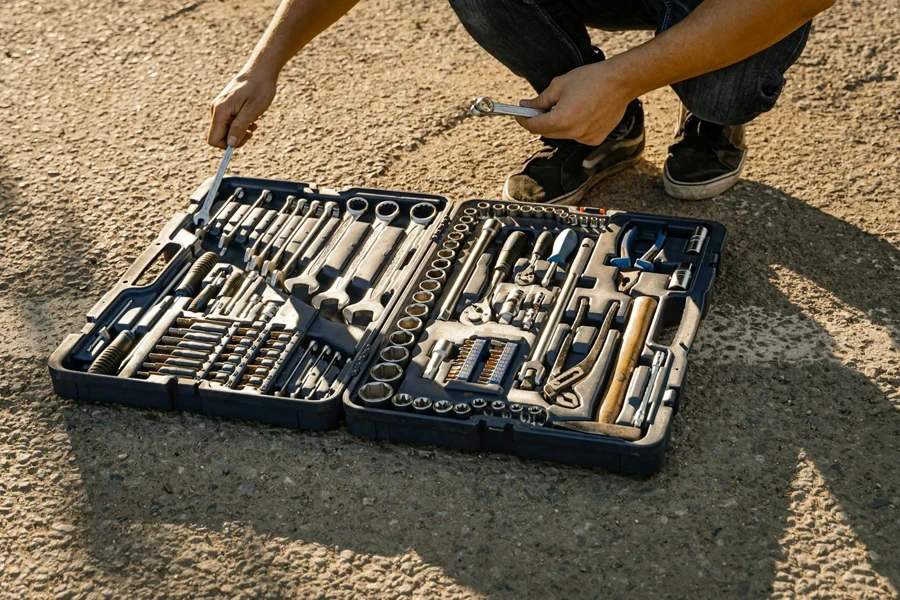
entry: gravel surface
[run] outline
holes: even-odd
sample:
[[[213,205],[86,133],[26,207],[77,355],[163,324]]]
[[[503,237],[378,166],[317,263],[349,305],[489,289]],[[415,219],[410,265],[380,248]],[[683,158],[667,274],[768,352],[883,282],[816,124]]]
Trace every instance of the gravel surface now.
[[[716,201],[686,204],[665,197],[659,176],[676,113],[675,95],[664,89],[646,97],[649,132],[645,161],[592,191],[589,202],[596,206],[717,219],[730,228],[727,269],[701,331],[666,464],[655,477],[637,478],[508,457],[363,441],[342,430],[318,434],[197,416],[77,403],[53,395],[45,360],[67,333],[79,330],[86,311],[217,164],[219,153],[204,146],[208,102],[239,67],[274,10],[274,1],[114,2],[6,0],[0,6],[0,596],[11,598],[380,597],[897,598],[900,579],[900,162],[897,4],[872,1],[843,2],[821,17],[777,107],[750,126],[751,152],[743,182]],[[516,100],[527,88],[477,47],[442,2],[368,0],[316,42],[284,72],[278,97],[251,146],[235,155],[233,174],[444,193],[453,198],[498,197],[505,174],[532,151],[534,142],[509,120],[467,118],[466,101],[477,94]],[[596,41],[614,53],[645,38],[645,34],[596,34]]]

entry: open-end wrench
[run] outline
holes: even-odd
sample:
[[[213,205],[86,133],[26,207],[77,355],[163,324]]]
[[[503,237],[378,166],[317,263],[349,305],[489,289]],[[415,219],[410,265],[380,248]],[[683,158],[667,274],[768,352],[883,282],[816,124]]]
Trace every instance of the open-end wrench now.
[[[363,261],[367,259],[383,233],[399,213],[399,205],[392,201],[387,200],[379,203],[375,209],[376,220],[372,226],[372,230],[365,243],[356,253],[348,268],[336,279],[329,289],[314,296],[311,302],[314,308],[320,309],[324,303],[336,304],[339,311],[349,304],[349,295],[346,290],[353,280]]]
[[[314,242],[331,220],[339,215],[339,207],[337,203],[333,201],[329,201],[325,203],[322,214],[317,218],[314,225],[288,261],[281,269],[280,272],[276,271],[278,265],[276,261],[270,264],[270,268],[273,272],[271,282],[274,288],[283,285],[284,279],[296,269],[308,247]],[[291,240],[284,245],[285,249]],[[319,201],[313,201],[314,206]],[[311,206],[310,212],[313,212],[313,207]],[[297,232],[301,229],[298,227]]]
[[[376,284],[369,289],[360,301],[348,306],[343,309],[343,316],[346,323],[353,323],[356,318],[368,317],[370,322],[378,319],[383,310],[382,299],[388,293],[392,293],[401,282],[406,282],[408,271],[414,267],[412,259],[402,267],[410,252],[417,249],[424,234],[437,213],[437,208],[431,203],[424,202],[414,205],[410,210],[410,222],[406,230],[404,240]]]
[[[503,226],[501,221],[492,217],[484,221],[480,235],[473,244],[464,264],[453,285],[448,292],[437,316],[437,320],[449,321],[455,311],[459,298],[462,293],[485,250]]]
[[[509,116],[534,117],[546,113],[546,110],[532,108],[495,102],[486,97],[478,97],[473,103],[470,109],[471,114],[478,116]]]
[[[263,276],[267,276],[270,272],[277,270],[281,263],[287,251],[288,246],[297,241],[304,227],[308,221],[316,217],[316,214],[322,203],[318,200],[313,200],[306,211],[286,237],[278,250],[271,258],[263,263],[259,273]],[[307,240],[311,237],[307,234]]]
[[[553,241],[553,233],[549,231],[544,231],[538,237],[531,252],[531,255],[525,268],[516,275],[514,280],[517,285],[526,286],[533,284],[535,279],[535,267],[538,260],[545,258],[550,248]]]
[[[193,215],[193,223],[200,228],[210,222],[210,212],[225,172],[236,147],[228,146],[225,152],[209,191],[200,209]]]
[[[497,286],[509,276],[515,264],[524,252],[527,245],[527,234],[522,231],[514,231],[506,239],[493,267],[491,279],[483,295],[482,300],[465,308],[460,316],[460,322],[469,325],[479,325],[491,321],[493,317],[493,296]]]
[[[355,197],[347,200],[346,211],[338,228],[332,235],[328,245],[318,253],[316,257],[306,266],[301,274],[296,277],[285,280],[282,288],[288,293],[292,293],[295,286],[304,286],[310,296],[317,292],[320,285],[317,278],[320,272],[332,251],[338,246],[352,226],[368,208],[368,202],[365,198]],[[278,273],[273,273],[272,284],[276,286]]]
[[[261,248],[254,249],[248,257],[245,253],[246,265],[246,271],[259,271],[271,251],[280,240],[284,243],[292,223],[296,223],[300,218],[300,214],[307,205],[307,201],[299,198],[289,214],[278,216],[270,229],[271,233],[264,234],[259,240]],[[285,206],[291,205],[292,201],[297,199],[293,196],[288,196]]]

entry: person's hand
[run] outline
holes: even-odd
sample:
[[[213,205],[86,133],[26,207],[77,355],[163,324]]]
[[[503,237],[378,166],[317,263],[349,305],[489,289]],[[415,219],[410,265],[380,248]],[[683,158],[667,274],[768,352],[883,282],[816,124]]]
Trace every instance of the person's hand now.
[[[223,89],[211,104],[211,122],[208,134],[207,142],[212,146],[224,149],[228,146],[240,147],[250,139],[257,127],[256,121],[269,107],[276,93],[276,78],[251,73],[238,75]]]
[[[601,144],[621,120],[630,101],[638,96],[631,88],[627,79],[621,75],[613,61],[603,61],[575,69],[564,75],[554,78],[548,88],[535,98],[521,101],[520,105],[552,111],[532,118],[516,117],[517,122],[531,132],[548,138],[576,140],[581,143],[594,146]]]

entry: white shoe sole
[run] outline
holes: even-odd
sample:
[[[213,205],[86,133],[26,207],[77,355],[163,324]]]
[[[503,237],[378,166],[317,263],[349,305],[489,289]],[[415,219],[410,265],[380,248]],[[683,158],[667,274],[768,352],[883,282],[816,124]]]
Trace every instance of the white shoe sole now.
[[[700,183],[678,182],[671,177],[667,166],[664,168],[663,177],[664,189],[669,196],[680,200],[695,201],[708,199],[723,193],[732,187],[740,178],[746,156],[746,152],[736,170],[709,181]]]

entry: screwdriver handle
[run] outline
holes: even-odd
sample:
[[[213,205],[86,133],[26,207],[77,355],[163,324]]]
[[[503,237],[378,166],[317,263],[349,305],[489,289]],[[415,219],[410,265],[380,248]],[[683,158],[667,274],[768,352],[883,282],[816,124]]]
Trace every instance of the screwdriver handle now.
[[[568,257],[578,244],[578,234],[572,229],[566,229],[556,237],[553,247],[553,251],[551,255],[547,260],[558,265],[564,265]]]
[[[531,254],[538,259],[545,257],[550,249],[553,239],[553,233],[549,231],[543,231],[538,237],[535,243]]]
[[[515,231],[508,236],[499,254],[494,267],[494,273],[502,273],[503,277],[507,277],[510,274],[516,263],[523,255],[527,247],[527,242],[528,238],[527,234],[521,231]]]

